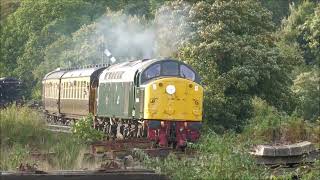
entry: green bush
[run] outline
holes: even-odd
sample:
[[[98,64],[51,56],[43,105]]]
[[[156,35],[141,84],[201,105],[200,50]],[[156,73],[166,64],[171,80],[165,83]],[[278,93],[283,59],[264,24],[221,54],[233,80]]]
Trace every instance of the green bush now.
[[[258,98],[253,99],[254,108],[254,115],[247,125],[242,135],[243,138],[247,139],[251,139],[251,141],[257,141],[254,143],[294,143],[305,140],[311,141],[319,144],[320,139],[319,138],[320,126],[319,122],[312,123],[305,121],[301,118],[295,114],[289,115],[282,113],[278,111],[273,107],[269,105],[264,101]]]
[[[75,136],[80,139],[88,143],[104,139],[105,135],[103,132],[98,130],[93,127],[94,119],[93,115],[89,114],[88,116],[77,121],[72,127],[72,131]]]

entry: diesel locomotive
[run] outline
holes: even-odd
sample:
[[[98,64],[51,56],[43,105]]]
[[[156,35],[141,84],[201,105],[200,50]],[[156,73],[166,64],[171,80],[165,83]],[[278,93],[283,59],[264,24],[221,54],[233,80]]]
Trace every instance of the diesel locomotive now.
[[[43,87],[43,91],[42,96],[44,109],[51,120],[60,122],[65,124],[69,124],[89,114],[94,116],[94,127],[103,131],[111,137],[119,139],[133,137],[146,137],[159,146],[166,146],[171,145],[181,148],[185,147],[187,141],[195,141],[199,138],[202,119],[203,88],[200,84],[200,77],[191,67],[181,61],[170,59],[145,59],[143,60],[129,61],[108,66],[106,65],[75,69],[58,69],[47,74],[42,81]]]

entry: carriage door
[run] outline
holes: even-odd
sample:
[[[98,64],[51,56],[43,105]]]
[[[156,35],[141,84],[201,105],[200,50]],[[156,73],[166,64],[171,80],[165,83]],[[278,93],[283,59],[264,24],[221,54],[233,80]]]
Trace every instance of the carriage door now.
[[[90,88],[90,92],[89,103],[89,112],[93,114],[94,115],[96,115],[96,97],[97,85],[96,87],[93,83]]]
[[[99,80],[98,77],[95,77],[91,79],[93,81],[91,81],[92,83],[90,87],[90,95],[89,99],[90,97],[89,104],[89,112],[93,114],[95,117],[97,110],[97,89],[99,84]]]

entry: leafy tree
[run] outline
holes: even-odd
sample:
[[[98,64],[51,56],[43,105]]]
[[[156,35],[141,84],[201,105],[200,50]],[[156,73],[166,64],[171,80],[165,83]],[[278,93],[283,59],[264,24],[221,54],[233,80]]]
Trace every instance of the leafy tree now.
[[[295,52],[295,57],[301,59],[301,61],[306,63],[295,65],[295,70],[293,75],[295,79],[294,84],[292,88],[297,95],[299,102],[297,107],[297,111],[304,119],[314,121],[319,117],[319,77],[320,53],[320,46],[319,42],[320,36],[320,5],[310,1],[306,1],[297,6],[292,5],[290,11],[290,15],[283,23],[282,27],[278,33],[279,39],[278,46],[279,44],[282,53],[290,51]]]
[[[302,1],[300,0],[280,0],[282,1],[276,0],[260,0],[260,1],[264,7],[265,7],[270,11],[272,12],[272,18],[274,22],[278,25],[280,25],[282,20],[289,15],[290,11],[290,7],[289,9],[290,4],[295,3],[293,4],[298,4]]]
[[[315,49],[319,49],[319,44],[316,43],[319,37],[319,32],[317,32],[319,25],[319,7],[320,5],[309,1],[305,1],[298,6],[294,5],[290,5],[290,15],[283,23],[281,29],[278,34],[280,41],[279,43],[288,45],[293,47],[295,51],[300,53],[300,57],[303,58],[306,64],[315,64],[317,60],[316,60],[318,56],[317,53],[320,52]]]
[[[320,99],[320,95],[319,97],[320,92],[319,81],[320,83],[319,68],[315,68],[310,71],[302,73],[298,75],[294,82],[293,90],[298,94],[299,99],[298,112],[304,119],[314,121],[320,118],[320,109],[319,105]]]
[[[304,38],[307,43],[306,46],[307,50],[308,49],[315,59],[313,60],[318,68],[320,64],[320,30],[319,32],[320,26],[320,4],[319,4],[315,7],[314,12],[306,21],[302,27],[302,30],[305,31],[303,38]]]
[[[226,128],[232,128],[238,130],[252,114],[252,105],[251,101],[252,97],[256,96],[260,97],[281,110],[292,111],[294,107],[292,101],[292,93],[290,89],[291,80],[288,75],[292,67],[286,63],[283,59],[290,56],[281,53],[275,43],[275,39],[272,33],[275,29],[270,12],[262,7],[260,3],[252,0],[238,1],[216,0],[196,3],[190,10],[190,24],[192,24],[193,32],[191,41],[180,50],[179,57],[181,59],[186,60],[195,67],[202,77],[206,92],[205,99],[205,110],[206,118],[213,124],[219,124]]]
[[[1,30],[1,43],[2,41],[1,55],[2,59],[0,69],[2,76],[17,76],[25,81],[28,86],[27,90],[30,89],[41,79],[36,79],[32,71],[44,60],[44,52],[47,46],[51,44],[61,36],[66,36],[78,29],[79,29],[82,24],[86,24],[90,22],[92,18],[92,12],[88,11],[88,8],[92,7],[92,4],[79,0],[67,0],[57,1],[45,0],[41,1],[29,0],[23,0],[17,10],[9,16]]]

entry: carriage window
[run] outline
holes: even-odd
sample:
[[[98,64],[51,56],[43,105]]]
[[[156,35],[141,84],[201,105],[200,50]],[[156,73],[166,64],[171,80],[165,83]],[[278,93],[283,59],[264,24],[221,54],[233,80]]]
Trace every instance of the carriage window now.
[[[71,97],[72,91],[71,82],[68,82],[68,85],[69,89],[68,87],[69,93],[68,94],[68,98],[71,99],[72,95]]]
[[[64,84],[64,93],[63,98],[66,98],[67,88],[65,81],[63,84]]]
[[[83,86],[82,91],[82,99],[85,99],[86,83],[84,80],[82,83],[82,88]]]
[[[195,80],[195,74],[191,69],[184,65],[181,65],[180,68],[180,73],[181,77],[189,79],[193,81]]]
[[[156,64],[152,66],[147,69],[144,73],[143,78],[146,80],[153,78],[160,75],[160,71],[161,69],[160,64]]]
[[[162,75],[169,76],[175,76],[179,75],[178,63],[174,62],[164,62],[162,65]]]

